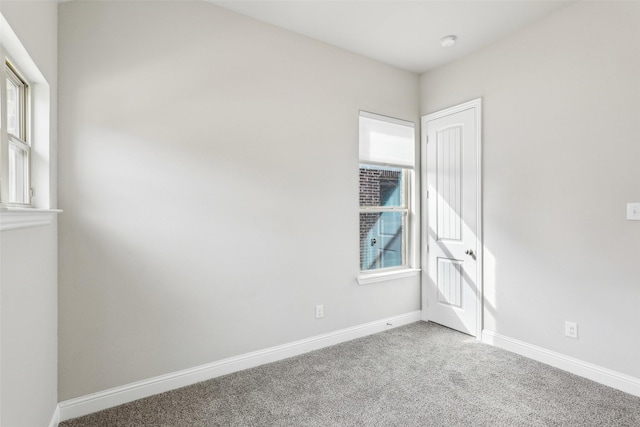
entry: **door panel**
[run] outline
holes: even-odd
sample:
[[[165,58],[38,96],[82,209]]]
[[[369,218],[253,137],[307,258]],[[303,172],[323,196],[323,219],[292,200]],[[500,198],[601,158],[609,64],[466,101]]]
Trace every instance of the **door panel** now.
[[[462,141],[463,127],[455,126],[438,132],[436,139],[436,179],[438,196],[436,200],[437,208],[436,212],[437,218],[437,232],[438,240],[451,240],[460,241],[462,236],[461,223],[462,194],[461,181],[462,153]]]
[[[426,148],[426,170],[425,182],[428,193],[426,243],[427,243],[425,297],[426,319],[475,336],[479,333],[480,281],[478,256],[481,245],[478,233],[479,201],[479,110],[480,106],[478,101],[426,116],[423,120]]]
[[[463,282],[462,273],[462,262],[457,260],[453,260],[445,258],[438,258],[437,264],[438,303],[455,307],[462,308],[462,286]]]

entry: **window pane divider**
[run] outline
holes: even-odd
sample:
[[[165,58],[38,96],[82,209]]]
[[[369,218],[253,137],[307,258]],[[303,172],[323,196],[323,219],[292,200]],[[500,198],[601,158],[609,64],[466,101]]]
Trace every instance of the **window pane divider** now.
[[[400,207],[380,207],[376,206],[374,207],[360,207],[360,211],[363,212],[368,212],[372,213],[381,212],[401,212],[408,213],[409,209],[408,208]]]
[[[9,142],[20,148],[24,150],[28,150],[30,149],[30,145],[26,142],[12,135],[9,135],[8,140],[9,138]]]

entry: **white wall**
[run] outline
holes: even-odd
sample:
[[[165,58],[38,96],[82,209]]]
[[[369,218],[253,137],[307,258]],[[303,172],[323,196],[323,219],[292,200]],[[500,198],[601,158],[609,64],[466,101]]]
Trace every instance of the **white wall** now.
[[[420,309],[419,277],[358,286],[358,114],[360,109],[414,121],[418,120],[419,77],[201,2],[69,2],[59,5],[60,77],[60,207],[66,211],[60,220],[60,400],[67,399],[256,350]],[[314,304],[324,304],[325,319],[315,320]]]
[[[57,396],[57,266],[56,227],[55,222],[51,225],[24,229],[8,230],[0,232],[1,338],[1,411],[0,425],[10,427],[46,426],[52,417],[58,401]]]
[[[422,115],[478,97],[483,97],[484,227],[486,258],[485,283],[485,329],[640,378],[640,222],[625,221],[626,202],[640,201],[640,2],[578,2],[521,32],[470,57],[421,76],[421,101]],[[564,338],[564,320],[578,322],[579,340]]]
[[[1,374],[0,425],[16,427],[46,426],[52,418],[57,401],[57,228],[55,221],[51,225],[25,229],[0,231],[0,289],[1,343],[0,368]],[[49,118],[53,124],[56,120],[57,66],[57,4],[53,2],[20,2],[3,0],[0,4],[0,11],[18,37],[49,84],[52,103]],[[51,201],[43,204],[55,206],[55,167],[49,191]],[[56,133],[55,126],[50,129],[51,153],[55,156]]]

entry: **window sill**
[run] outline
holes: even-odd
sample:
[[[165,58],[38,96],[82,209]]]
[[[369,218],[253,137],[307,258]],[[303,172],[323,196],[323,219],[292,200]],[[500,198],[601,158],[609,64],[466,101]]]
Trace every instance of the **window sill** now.
[[[362,274],[357,277],[358,284],[362,285],[367,284],[397,279],[402,278],[411,277],[415,276],[419,274],[421,270],[412,268],[402,269],[382,272],[370,273]]]
[[[19,207],[5,207],[0,207],[0,231],[41,226],[47,225],[52,223],[55,215],[62,212],[62,210],[54,209],[25,208]]]

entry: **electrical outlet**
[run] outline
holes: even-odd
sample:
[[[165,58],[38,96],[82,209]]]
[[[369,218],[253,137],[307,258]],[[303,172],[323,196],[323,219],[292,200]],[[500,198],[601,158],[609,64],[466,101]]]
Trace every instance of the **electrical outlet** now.
[[[628,203],[627,206],[627,220],[640,220],[640,203]]]
[[[316,305],[316,319],[319,319],[324,317],[324,312],[323,305]]]
[[[565,335],[568,337],[577,339],[578,337],[578,326],[576,323],[567,321],[565,323]]]

